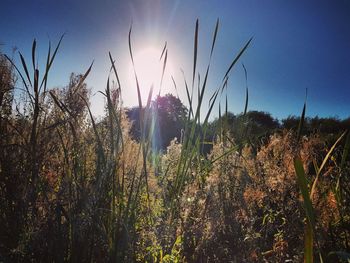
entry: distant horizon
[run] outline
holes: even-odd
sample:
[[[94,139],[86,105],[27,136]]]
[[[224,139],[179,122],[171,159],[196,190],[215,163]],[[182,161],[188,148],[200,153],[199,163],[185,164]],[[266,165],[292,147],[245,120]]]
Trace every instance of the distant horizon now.
[[[292,117],[300,118],[302,111],[302,107],[299,114],[290,114],[287,116],[280,118],[275,117],[275,116],[273,113],[266,111],[262,109],[248,109],[247,112],[251,112],[254,111],[267,113],[271,115],[271,117],[272,117],[280,122],[285,119]],[[311,116],[307,114],[307,110],[308,106],[306,104],[306,111],[305,118],[318,118],[323,119],[321,118],[328,119],[336,119],[342,121],[350,119],[350,113],[348,116],[342,117],[335,115],[324,116],[316,115]],[[127,106],[123,108],[126,110],[128,110],[134,108],[139,108],[139,106],[138,105],[134,105],[132,106]],[[241,112],[233,112],[229,110],[228,112],[235,115],[236,116],[244,113],[243,109]],[[211,122],[212,121],[220,116],[216,116],[214,113],[211,118]],[[164,94],[163,96],[167,95],[168,94]],[[171,93],[171,95],[175,95]],[[154,97],[153,101],[155,99]]]

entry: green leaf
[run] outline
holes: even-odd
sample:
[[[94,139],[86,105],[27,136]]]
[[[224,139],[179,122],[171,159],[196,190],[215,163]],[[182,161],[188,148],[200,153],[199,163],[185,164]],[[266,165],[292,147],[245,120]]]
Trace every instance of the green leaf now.
[[[301,137],[302,130],[304,125],[305,118],[306,106],[306,102],[304,102],[304,104],[300,120],[298,128],[297,137],[297,141],[299,141]]]
[[[198,45],[198,36],[199,22],[197,18],[196,23],[195,31],[194,44],[194,50],[193,67],[193,73],[192,86],[194,86],[194,82],[196,69],[197,61]]]
[[[345,131],[337,140],[333,145],[330,150],[329,150],[320,167],[319,168],[312,186],[310,196],[312,200],[312,196],[313,197],[315,191],[317,182],[318,182],[319,176],[321,172],[328,160],[336,146],[341,140],[345,135],[346,133]]]
[[[342,158],[340,166],[341,172],[344,169],[346,161],[348,157],[350,149],[350,132],[348,131],[347,130],[347,135],[345,144],[344,149],[342,154]]]
[[[243,54],[250,44],[253,38],[250,38],[249,40],[236,56],[233,60],[231,64],[225,74],[223,78],[223,81],[225,81],[225,80],[228,76],[228,75],[241,56]]]
[[[308,189],[308,184],[305,173],[303,165],[300,159],[295,159],[294,162],[294,167],[296,172],[297,178],[297,182],[301,191],[304,202],[304,206],[306,214],[306,215],[312,226],[314,226],[315,222],[315,220],[313,208],[310,197]]]
[[[305,231],[305,237],[304,258],[304,262],[308,263],[312,263],[313,261],[313,238],[314,240],[313,228],[309,221],[307,221],[307,223]]]

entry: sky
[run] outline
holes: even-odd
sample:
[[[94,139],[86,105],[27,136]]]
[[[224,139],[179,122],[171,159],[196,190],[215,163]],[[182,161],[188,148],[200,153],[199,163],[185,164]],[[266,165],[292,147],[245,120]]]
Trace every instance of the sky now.
[[[342,119],[350,116],[350,0],[283,0],[222,0],[218,1],[200,0],[94,0],[33,0],[29,1],[1,0],[0,17],[0,49],[19,63],[18,54],[13,52],[14,47],[30,59],[31,45],[34,38],[38,41],[38,60],[44,63],[49,41],[56,45],[63,32],[65,35],[49,78],[49,87],[65,87],[68,83],[71,72],[84,73],[94,60],[93,69],[86,81],[91,91],[92,110],[96,116],[103,115],[104,99],[102,94],[97,92],[105,89],[110,67],[108,51],[114,56],[121,80],[124,106],[130,107],[137,104],[136,86],[132,76],[132,69],[128,46],[128,32],[132,24],[132,44],[137,73],[147,75],[148,63],[147,59],[141,55],[144,50],[158,50],[160,54],[167,40],[169,69],[163,83],[162,94],[170,92],[177,94],[170,77],[173,76],[176,83],[178,96],[186,103],[186,96],[181,68],[185,73],[187,82],[191,85],[192,79],[194,30],[196,19],[199,18],[199,35],[198,72],[203,79],[208,61],[213,32],[218,17],[220,22],[216,46],[212,59],[206,96],[205,108],[211,95],[220,84],[225,73],[235,56],[252,36],[253,41],[234,68],[229,76],[227,93],[220,98],[222,105],[227,94],[229,111],[240,113],[244,109],[246,83],[242,63],[246,66],[248,74],[249,102],[248,109],[266,111],[280,119],[292,115],[300,115],[307,88],[307,116],[337,116]],[[141,85],[144,101],[149,89],[149,85]],[[160,88],[155,80],[155,92]]]

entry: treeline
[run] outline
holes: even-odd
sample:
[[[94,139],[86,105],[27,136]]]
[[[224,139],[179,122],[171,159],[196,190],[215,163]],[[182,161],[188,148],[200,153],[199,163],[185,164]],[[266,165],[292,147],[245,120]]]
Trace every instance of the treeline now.
[[[269,112],[252,110],[245,113],[235,114],[228,112],[210,122],[206,134],[196,134],[202,136],[208,143],[213,141],[224,132],[229,134],[238,141],[247,140],[247,139],[253,143],[264,143],[267,138],[274,133],[286,130],[296,131],[300,122],[300,117],[292,115],[280,120],[276,119]],[[181,101],[180,99],[171,94],[167,94],[164,96],[158,96],[153,102],[153,117],[156,142],[155,149],[162,150],[166,150],[167,147],[175,137],[180,142],[183,135],[182,132],[188,116],[188,110]],[[325,137],[335,137],[345,130],[350,130],[350,117],[343,119],[336,117],[320,117],[316,116],[305,118],[302,134],[309,136],[313,134],[318,134]],[[132,123],[131,134],[134,139],[139,140],[140,135],[139,118],[139,107],[134,107],[126,110],[126,114]],[[204,147],[206,153],[210,152],[211,147]]]

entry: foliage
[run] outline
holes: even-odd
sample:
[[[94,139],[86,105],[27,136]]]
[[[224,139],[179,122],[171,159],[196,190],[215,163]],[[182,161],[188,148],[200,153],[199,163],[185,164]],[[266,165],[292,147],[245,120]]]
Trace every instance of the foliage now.
[[[180,100],[172,95],[159,96],[153,101],[151,88],[146,105],[142,105],[136,71],[135,78],[139,99],[139,107],[127,111],[122,106],[122,89],[113,57],[109,54],[111,69],[105,91],[101,92],[105,99],[105,116],[97,121],[92,115],[89,102],[90,92],[85,82],[92,68],[92,64],[84,74],[72,74],[66,88],[49,89],[47,85],[49,73],[61,41],[52,52],[50,44],[45,67],[40,70],[36,58],[36,40],[32,46],[32,60],[30,64],[20,53],[21,68],[5,55],[0,58],[0,225],[0,261],[9,262],[283,262],[302,262],[304,255],[309,261],[317,257],[334,262],[349,259],[350,181],[348,174],[350,170],[349,156],[350,134],[333,137],[348,124],[348,120],[320,119],[304,119],[305,109],[301,119],[290,118],[280,124],[266,112],[248,111],[248,88],[244,113],[236,116],[226,111],[210,124],[210,117],[218,96],[227,89],[227,80],[231,71],[250,44],[251,38],[234,57],[217,89],[212,94],[207,111],[203,112],[204,94],[208,92],[207,81],[219,26],[219,20],[214,29],[208,65],[202,82],[196,82],[199,25],[198,20],[195,28],[192,81],[189,86],[184,78],[189,108],[185,108]],[[165,69],[167,49],[166,45],[161,56]],[[130,28],[129,37],[129,51],[132,59],[132,45]],[[303,245],[305,223],[307,247]],[[199,96],[196,105],[193,96]]]
[[[153,121],[155,122],[153,144],[153,150],[165,150],[170,143],[173,138],[180,140],[181,136],[181,132],[183,132],[186,120],[187,110],[181,101],[172,94],[167,94],[164,96],[157,96],[155,100],[152,103],[152,111]],[[131,132],[131,136],[136,140],[140,140],[139,111],[139,107],[133,107],[126,112],[129,119],[132,123]]]

